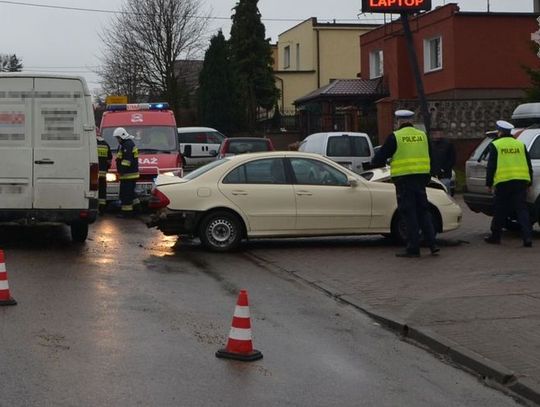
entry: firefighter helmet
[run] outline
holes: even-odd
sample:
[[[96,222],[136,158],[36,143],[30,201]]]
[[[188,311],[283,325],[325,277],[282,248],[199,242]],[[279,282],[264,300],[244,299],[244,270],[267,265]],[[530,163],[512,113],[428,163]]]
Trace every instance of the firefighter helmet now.
[[[129,134],[124,128],[120,127],[114,130],[113,135],[116,138],[120,138],[123,140],[124,140],[132,138],[134,137],[129,135]]]

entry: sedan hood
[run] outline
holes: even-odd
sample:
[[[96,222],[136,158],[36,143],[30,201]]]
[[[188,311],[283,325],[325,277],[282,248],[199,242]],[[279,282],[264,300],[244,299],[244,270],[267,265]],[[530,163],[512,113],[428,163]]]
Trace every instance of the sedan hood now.
[[[361,173],[360,175],[367,180],[373,182],[391,182],[391,174],[389,165],[381,168],[375,168]],[[444,184],[436,178],[432,177],[428,185],[428,187],[436,189],[440,189],[446,191]]]

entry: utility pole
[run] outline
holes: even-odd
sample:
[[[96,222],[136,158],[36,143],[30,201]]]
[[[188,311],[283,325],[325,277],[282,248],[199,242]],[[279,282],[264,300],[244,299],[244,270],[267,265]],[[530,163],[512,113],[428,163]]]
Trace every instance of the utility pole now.
[[[398,5],[396,1],[392,1],[376,3],[369,0],[362,0],[362,12],[389,13],[399,13],[402,21],[407,47],[409,59],[416,85],[421,111],[423,118],[426,132],[429,136],[431,124],[431,120],[421,74],[409,21],[409,15],[415,13],[432,10],[432,0],[424,0],[417,2],[405,0]]]
[[[409,22],[408,13],[401,13],[401,18],[404,30],[406,40],[409,59],[415,80],[420,106],[425,128],[427,134],[429,134],[431,129],[431,119],[429,111],[420,69],[411,31]]]

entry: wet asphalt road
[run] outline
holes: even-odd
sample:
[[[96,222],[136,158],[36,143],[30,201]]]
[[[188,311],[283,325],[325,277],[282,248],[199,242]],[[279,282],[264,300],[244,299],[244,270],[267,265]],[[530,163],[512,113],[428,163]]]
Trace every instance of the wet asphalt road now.
[[[265,241],[247,244],[241,252],[224,255],[205,252],[196,243],[182,242],[145,227],[140,221],[119,219],[107,214],[92,227],[89,241],[83,246],[72,245],[66,228],[23,229],[0,228],[0,246],[4,248],[11,292],[20,304],[0,309],[0,373],[1,377],[0,406],[394,406],[514,406],[512,399],[483,385],[474,377],[442,362],[427,352],[403,342],[352,307],[340,303],[288,273],[269,266],[254,252],[264,253],[268,257],[293,244],[308,257],[318,255],[320,241],[274,241],[266,247]],[[249,291],[254,344],[264,355],[264,359],[249,364],[218,359],[213,354],[226,343],[238,291],[243,288]],[[319,260],[334,268],[342,247],[357,244],[358,240],[327,240],[322,243],[328,249]],[[386,245],[383,239],[375,239],[369,246]]]

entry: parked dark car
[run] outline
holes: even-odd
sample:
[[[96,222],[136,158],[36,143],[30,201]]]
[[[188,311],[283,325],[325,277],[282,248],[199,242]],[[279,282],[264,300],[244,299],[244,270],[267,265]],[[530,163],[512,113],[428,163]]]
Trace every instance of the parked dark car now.
[[[232,156],[239,154],[259,152],[274,151],[275,149],[271,140],[267,138],[251,137],[233,137],[225,139],[222,143],[218,154],[218,158],[222,158]]]

